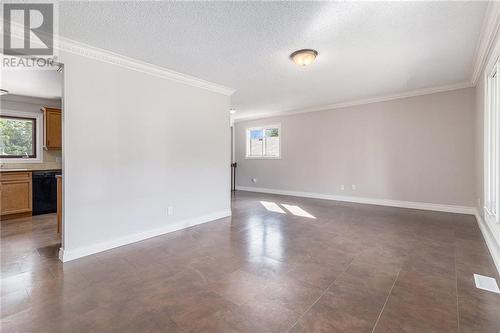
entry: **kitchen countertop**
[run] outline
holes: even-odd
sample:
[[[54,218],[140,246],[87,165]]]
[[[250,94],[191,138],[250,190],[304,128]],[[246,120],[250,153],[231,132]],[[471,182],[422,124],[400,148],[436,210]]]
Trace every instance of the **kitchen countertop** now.
[[[46,171],[63,171],[61,170],[63,169],[51,168],[46,169],[42,167],[43,168],[35,168],[31,169],[25,168],[4,168],[0,169],[1,174],[2,173],[7,172],[27,172]]]

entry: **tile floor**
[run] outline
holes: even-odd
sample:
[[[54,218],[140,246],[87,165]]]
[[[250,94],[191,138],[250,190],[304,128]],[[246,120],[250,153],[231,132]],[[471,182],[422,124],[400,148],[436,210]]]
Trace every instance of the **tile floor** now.
[[[237,191],[233,198],[233,216],[62,264],[56,259],[59,242],[56,232],[55,214],[1,222],[1,332],[337,332],[500,332],[500,295],[474,288],[473,273],[499,278],[473,216],[363,205]]]

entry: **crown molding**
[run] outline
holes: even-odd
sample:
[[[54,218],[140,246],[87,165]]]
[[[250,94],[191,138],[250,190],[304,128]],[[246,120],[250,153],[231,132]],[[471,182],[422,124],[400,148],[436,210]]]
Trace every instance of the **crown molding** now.
[[[113,64],[133,70],[184,84],[218,93],[225,95],[230,96],[235,92],[235,89],[230,88],[207,81],[191,76],[174,71],[155,65],[92,46],[62,37],[58,37],[58,44],[57,48],[62,51]]]
[[[476,85],[486,65],[487,60],[491,52],[500,29],[500,3],[495,1],[490,1],[488,4],[482,26],[478,42],[476,47],[471,77],[471,82]]]
[[[304,113],[333,110],[343,108],[362,105],[382,102],[406,98],[427,95],[437,93],[450,91],[473,87],[473,83],[467,81],[455,84],[441,86],[416,90],[413,90],[400,93],[371,98],[355,100],[339,103],[294,110],[273,112],[269,113],[251,114],[247,116],[235,117],[234,120],[235,123],[245,121],[281,116],[286,116]]]

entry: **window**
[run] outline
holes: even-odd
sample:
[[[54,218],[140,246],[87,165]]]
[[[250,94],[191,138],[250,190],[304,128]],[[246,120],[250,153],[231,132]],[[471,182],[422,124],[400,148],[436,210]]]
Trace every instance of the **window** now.
[[[37,123],[37,119],[35,118],[0,115],[0,157],[7,159],[17,158],[36,159],[37,157],[36,135]]]
[[[246,157],[249,158],[280,158],[281,152],[280,140],[281,136],[281,129],[280,125],[272,125],[270,126],[265,126],[261,127],[249,128],[246,131]]]
[[[498,62],[486,77],[486,93],[485,114],[484,118],[485,124],[485,133],[484,151],[485,157],[484,168],[484,178],[485,184],[484,188],[485,194],[484,205],[485,215],[489,220],[499,221],[499,200],[498,196],[499,188],[499,124],[499,116],[500,96],[499,91],[500,87],[498,65]]]

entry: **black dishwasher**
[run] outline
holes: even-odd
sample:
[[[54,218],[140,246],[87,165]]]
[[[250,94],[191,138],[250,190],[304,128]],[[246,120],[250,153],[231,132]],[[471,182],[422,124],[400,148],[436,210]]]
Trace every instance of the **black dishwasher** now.
[[[37,171],[32,173],[33,205],[33,210],[32,215],[37,215],[57,212],[57,184],[56,175],[61,175],[61,171]]]

